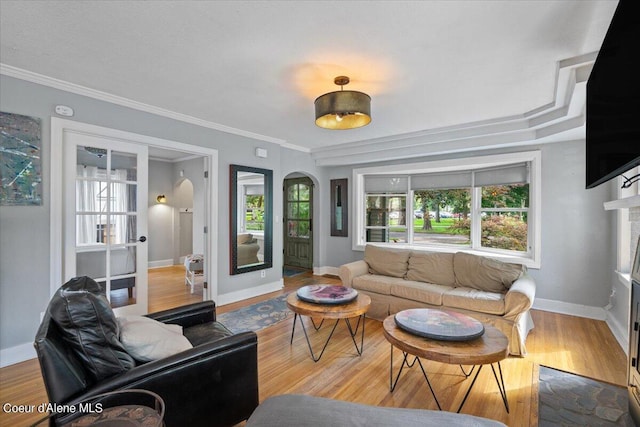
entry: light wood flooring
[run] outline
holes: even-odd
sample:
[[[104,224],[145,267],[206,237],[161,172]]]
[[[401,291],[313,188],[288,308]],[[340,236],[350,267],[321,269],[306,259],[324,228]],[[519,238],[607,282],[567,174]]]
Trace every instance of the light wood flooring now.
[[[299,393],[382,406],[432,409],[436,407],[419,367],[405,369],[394,392],[389,392],[389,372],[390,346],[383,336],[380,322],[367,318],[364,352],[358,357],[344,324],[339,325],[321,360],[315,363],[311,360],[305,339],[299,327],[290,346],[292,318],[258,332],[259,382],[261,401],[270,396],[286,393]],[[525,358],[509,357],[502,365],[511,413],[505,411],[491,369],[485,368],[481,374],[461,412],[498,420],[510,426],[537,426],[538,401],[537,396],[538,363],[544,365],[624,386],[626,375],[626,356],[604,322],[535,310],[531,312],[536,326],[527,339],[528,354]],[[0,403],[37,404],[47,400],[36,359],[0,369]],[[155,311],[182,305],[202,298],[190,294],[180,267],[150,270],[149,309]],[[424,365],[444,410],[456,410],[470,381],[461,376],[459,367],[426,361]],[[306,273],[286,279],[283,291],[220,307],[218,313],[230,311],[312,283],[340,283],[337,278]],[[38,418],[40,414],[24,415],[7,414],[0,410],[0,426],[24,426]],[[328,331],[324,328],[310,336],[317,347]],[[395,373],[399,367],[400,354],[397,350],[394,355]]]

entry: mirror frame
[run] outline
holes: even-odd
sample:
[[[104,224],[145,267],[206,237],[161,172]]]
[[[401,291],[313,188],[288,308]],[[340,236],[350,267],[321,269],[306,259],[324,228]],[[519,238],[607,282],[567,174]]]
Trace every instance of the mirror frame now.
[[[239,165],[230,164],[230,183],[229,188],[230,200],[229,209],[230,223],[229,245],[230,249],[230,274],[235,275],[248,272],[272,268],[273,264],[272,256],[273,250],[273,174],[272,170]],[[243,267],[237,265],[238,251],[237,243],[238,227],[238,218],[237,214],[239,201],[237,192],[238,184],[238,172],[249,172],[264,175],[264,201],[265,205],[264,222],[264,261],[259,264],[250,265]]]

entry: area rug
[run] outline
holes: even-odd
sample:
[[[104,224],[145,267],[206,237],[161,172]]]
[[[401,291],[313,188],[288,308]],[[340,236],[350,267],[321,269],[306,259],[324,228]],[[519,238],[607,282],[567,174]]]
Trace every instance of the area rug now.
[[[288,309],[286,305],[287,293],[277,297],[232,311],[218,315],[217,320],[224,325],[234,333],[245,331],[256,331],[283,321],[293,315],[293,312]]]
[[[624,387],[602,382],[540,365],[539,374],[539,426],[635,426],[628,412],[628,403],[627,392]]]
[[[289,268],[284,268],[283,272],[283,276],[286,277],[292,277],[306,272],[306,270],[300,270]]]

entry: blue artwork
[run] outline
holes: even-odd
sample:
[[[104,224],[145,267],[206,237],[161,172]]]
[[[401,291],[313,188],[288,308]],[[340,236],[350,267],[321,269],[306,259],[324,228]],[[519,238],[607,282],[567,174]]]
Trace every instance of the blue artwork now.
[[[41,122],[39,118],[9,113],[0,112],[0,205],[12,206],[35,205],[42,205],[41,142]]]

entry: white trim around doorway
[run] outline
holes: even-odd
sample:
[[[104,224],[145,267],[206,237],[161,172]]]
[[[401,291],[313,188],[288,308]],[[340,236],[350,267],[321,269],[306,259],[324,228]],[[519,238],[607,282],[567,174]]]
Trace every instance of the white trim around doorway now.
[[[217,232],[212,232],[218,229],[218,150],[124,131],[60,118],[52,117],[51,121],[50,188],[50,201],[51,205],[50,218],[50,295],[53,295],[62,283],[63,277],[63,202],[62,198],[63,180],[62,162],[63,156],[63,142],[65,132],[71,132],[123,140],[127,142],[168,149],[205,157],[206,161],[205,171],[209,171],[209,190],[205,202],[206,206],[205,225],[208,231],[205,241],[207,257],[205,261],[205,266],[209,266],[207,270],[208,288],[203,298],[216,300],[218,292],[217,280],[218,272],[217,258],[218,238]]]

